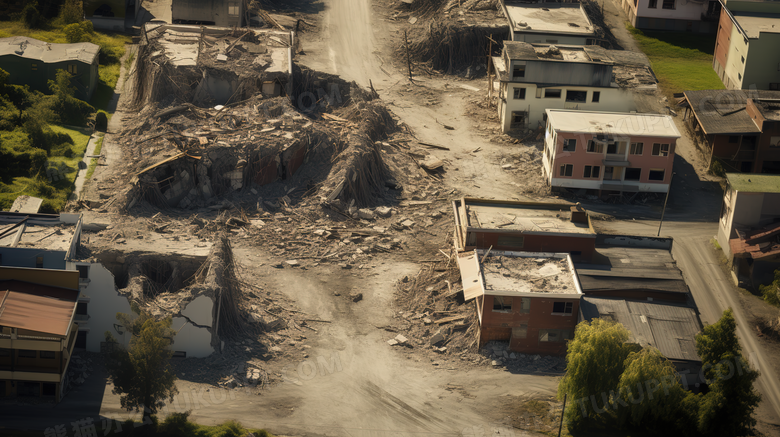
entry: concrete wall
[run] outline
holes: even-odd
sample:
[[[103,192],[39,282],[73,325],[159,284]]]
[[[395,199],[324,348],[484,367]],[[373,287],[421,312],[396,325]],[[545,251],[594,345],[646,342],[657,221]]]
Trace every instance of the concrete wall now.
[[[635,236],[619,235],[597,234],[596,243],[600,245],[602,244],[611,246],[632,247],[658,249],[668,250],[671,251],[673,246],[673,238],[657,237],[647,237]]]
[[[530,252],[563,253],[574,253],[572,256],[581,261],[590,261],[595,251],[595,234],[578,234],[556,235],[550,233],[542,235],[509,230],[493,231],[471,231],[467,237],[467,243],[470,247],[473,240],[475,248],[482,249],[502,250]],[[522,237],[523,241],[522,247],[516,245],[506,246],[499,244],[499,237]]]
[[[173,317],[172,328],[177,331],[173,344],[171,347],[173,351],[185,351],[187,357],[196,357],[200,358],[208,356],[214,352],[214,348],[211,345],[212,335],[207,328],[200,328],[188,322],[185,318],[179,317]]]
[[[513,82],[535,84],[549,84],[553,85],[564,84],[574,86],[609,87],[612,81],[612,65],[589,63],[579,63],[550,60],[546,61],[541,60],[535,61],[508,60],[505,55],[505,61],[508,68],[507,73],[511,76],[516,65],[525,65],[525,73],[523,78],[512,78]]]
[[[239,26],[243,26],[244,0],[171,0],[172,22],[212,22],[217,26],[226,27]],[[238,13],[235,15],[229,15],[229,5],[234,5],[238,7]]]
[[[531,43],[545,43],[565,45],[587,45],[593,43],[594,37],[592,36],[586,36],[564,35],[549,33],[534,33],[513,31],[511,36],[513,41],[521,41]]]
[[[118,32],[124,32],[125,28],[125,19],[123,18],[104,17],[96,16],[92,16],[87,19],[92,22],[94,29],[98,30]],[[137,4],[141,2],[137,0]]]
[[[780,33],[773,33],[761,32],[758,39],[749,39],[749,55],[746,60],[741,88],[746,89],[758,89],[765,90],[769,89],[769,83],[780,84]]]
[[[511,350],[523,353],[550,355],[564,355],[566,351],[567,341],[549,342],[540,341],[540,330],[547,329],[561,329],[569,331],[569,339],[573,338],[579,311],[579,299],[565,298],[557,298],[553,295],[541,297],[530,297],[530,307],[527,312],[522,312],[521,297],[512,297],[512,311],[506,312],[493,310],[494,296],[485,295],[482,316],[480,345],[492,340],[509,340]],[[572,313],[567,315],[553,314],[553,306],[554,302],[572,302]],[[514,335],[512,328],[520,327],[527,324],[527,332],[524,338]]]
[[[0,257],[2,260],[1,265],[6,266],[17,267],[36,268],[36,260],[38,256],[43,257],[43,268],[63,270],[66,266],[65,257],[67,252],[63,251],[49,251],[36,248],[4,247],[0,247]]]
[[[507,82],[501,84],[498,112],[501,120],[502,132],[506,133],[512,129],[512,112],[527,112],[524,129],[533,129],[544,125],[545,109],[574,109],[613,112],[629,112],[637,109],[633,95],[630,91],[615,87],[564,86],[541,88],[533,83],[525,83]],[[587,93],[585,102],[567,102],[566,97],[569,90],[574,91],[583,91]],[[561,98],[548,98],[544,97],[546,89],[561,90]],[[525,99],[514,99],[514,92],[515,88],[525,88]],[[599,102],[593,102],[593,92],[599,92]]]

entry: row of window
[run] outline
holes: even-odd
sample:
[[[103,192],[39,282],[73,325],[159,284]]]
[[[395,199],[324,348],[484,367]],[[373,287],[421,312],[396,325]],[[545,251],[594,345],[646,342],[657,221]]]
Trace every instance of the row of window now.
[[[18,352],[18,358],[32,358],[51,359],[55,359],[55,351],[43,351],[29,350],[20,349]],[[0,357],[11,357],[14,350],[5,348],[0,348]]]
[[[669,155],[670,148],[670,144],[653,143],[651,154],[654,156],[661,156],[665,157]],[[607,154],[622,154],[625,150],[625,142],[612,142],[607,144]],[[592,153],[603,153],[604,149],[604,143],[589,140],[587,144],[586,151]],[[576,152],[577,139],[563,139],[563,151],[568,152]],[[643,155],[643,142],[635,142],[630,144],[629,151],[629,155]]]
[[[581,103],[587,103],[587,91],[573,90],[566,90],[566,102]],[[543,96],[544,98],[557,99],[561,99],[563,90],[559,89],[544,89]],[[524,100],[526,97],[526,88],[515,87],[513,93],[513,99],[518,100]],[[600,91],[593,91],[591,97],[591,103],[597,103],[600,101]],[[541,95],[537,95],[538,99]]]
[[[625,175],[623,180],[628,181],[637,181],[641,180],[643,169],[641,168],[629,168],[631,167],[625,169]],[[599,179],[600,175],[600,166],[593,166],[585,165],[583,172],[583,178],[588,178]],[[653,181],[663,181],[665,177],[665,170],[661,169],[649,169],[648,180]],[[559,177],[569,177],[573,176],[573,164],[561,164],[559,170]]]
[[[676,9],[675,0],[663,0],[662,5],[662,9]],[[653,8],[653,9],[657,8],[657,5],[658,1],[656,0],[649,0],[648,8]]]
[[[541,342],[561,342],[572,339],[573,332],[569,329],[540,329],[538,339]],[[523,339],[527,337],[528,324],[521,324],[521,325],[512,329],[512,338],[519,338]]]
[[[513,297],[505,296],[494,296],[493,301],[493,312],[512,312]],[[552,314],[564,314],[568,315],[572,314],[573,308],[573,302],[554,302]],[[531,298],[520,298],[520,304],[519,313],[528,313],[530,309]]]

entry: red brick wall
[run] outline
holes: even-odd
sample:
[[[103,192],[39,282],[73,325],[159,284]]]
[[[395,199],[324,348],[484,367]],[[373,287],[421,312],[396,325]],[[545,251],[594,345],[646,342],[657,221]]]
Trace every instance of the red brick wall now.
[[[583,235],[583,237],[526,234],[521,232],[508,232],[475,232],[476,240],[476,247],[480,249],[487,249],[492,246],[494,250],[567,253],[580,251],[579,260],[586,261],[591,261],[595,250],[595,235]],[[507,236],[524,236],[523,247],[501,246],[498,245],[498,239],[500,235]]]
[[[733,24],[727,12],[723,11],[720,13],[719,28],[716,41],[716,45],[714,57],[716,62],[725,70],[726,64],[728,57],[728,52],[730,45],[730,39]]]
[[[553,355],[565,355],[567,342],[563,341],[559,342],[539,342],[540,329],[570,329],[572,336],[577,323],[579,308],[579,299],[565,298],[556,298],[552,295],[548,297],[531,297],[530,313],[521,313],[521,297],[513,297],[512,312],[493,312],[493,296],[485,296],[485,303],[482,318],[480,345],[492,340],[510,340],[510,349],[517,352],[530,354]],[[552,315],[554,302],[572,302],[572,313],[568,315]],[[511,338],[511,328],[520,326],[522,324],[528,324],[527,334],[525,338]]]

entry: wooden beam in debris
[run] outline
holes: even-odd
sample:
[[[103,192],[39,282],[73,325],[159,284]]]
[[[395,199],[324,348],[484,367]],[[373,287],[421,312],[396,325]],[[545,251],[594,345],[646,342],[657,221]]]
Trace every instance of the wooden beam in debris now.
[[[456,316],[446,317],[435,321],[436,324],[442,324],[457,321],[462,320],[468,317],[467,315],[459,315],[461,316]]]

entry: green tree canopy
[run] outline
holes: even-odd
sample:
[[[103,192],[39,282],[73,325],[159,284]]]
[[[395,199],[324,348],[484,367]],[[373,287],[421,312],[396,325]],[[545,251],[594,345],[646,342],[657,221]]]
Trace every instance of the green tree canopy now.
[[[558,397],[563,398],[564,394],[568,394],[570,401],[565,412],[570,428],[575,429],[585,426],[585,422],[603,416],[608,405],[609,394],[615,390],[620,377],[624,370],[624,363],[632,351],[636,350],[636,346],[625,342],[629,339],[629,332],[622,324],[595,318],[592,322],[582,322],[576,327],[574,339],[569,342],[567,356],[567,372],[558,387]]]
[[[122,348],[109,332],[105,333],[107,342],[113,345],[107,359],[107,367],[110,379],[114,385],[113,393],[121,395],[120,400],[122,407],[128,410],[144,411],[144,422],[147,422],[147,416],[155,414],[167,401],[171,402],[178,391],[175,384],[176,377],[170,365],[171,352],[170,347],[175,332],[171,328],[171,317],[158,321],[148,314],[142,313],[135,318],[119,313],[117,318],[132,336],[129,349]]]

